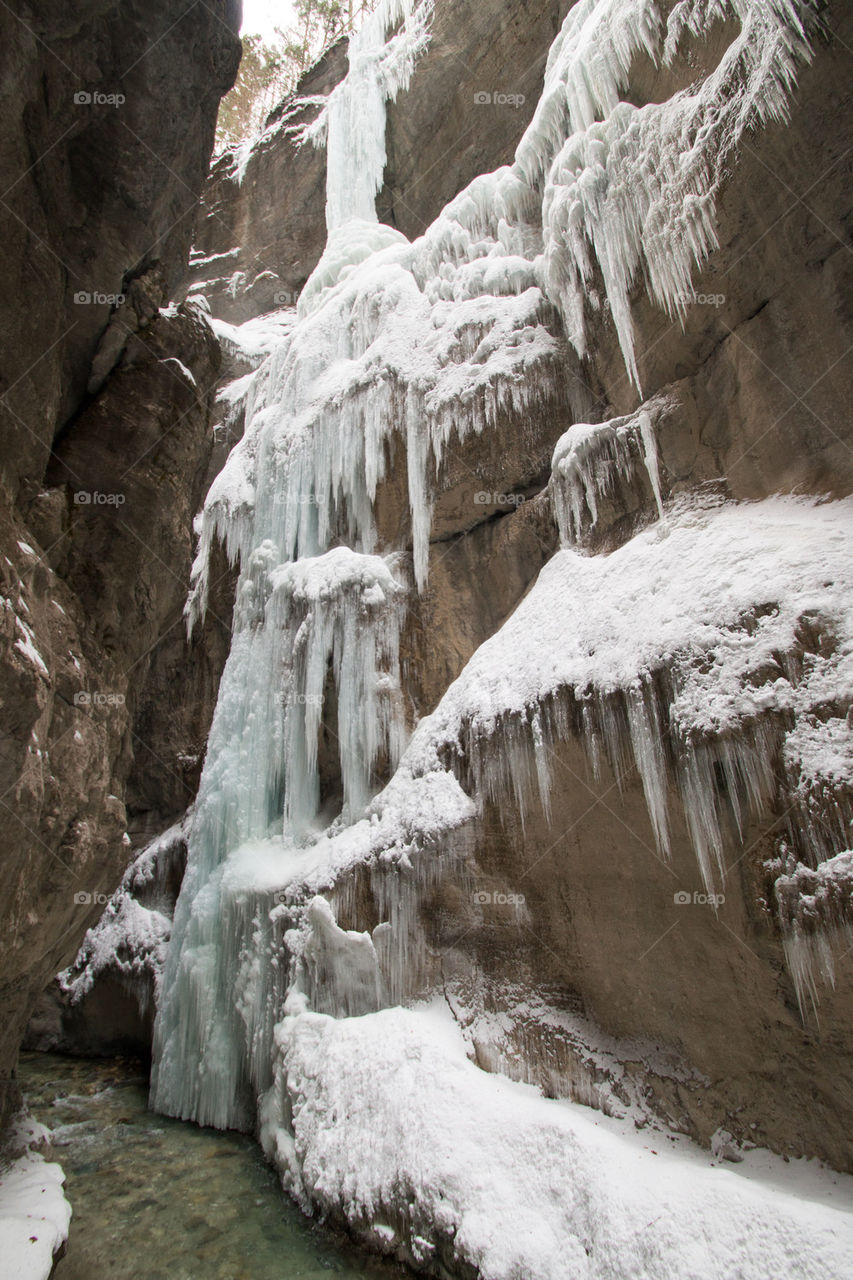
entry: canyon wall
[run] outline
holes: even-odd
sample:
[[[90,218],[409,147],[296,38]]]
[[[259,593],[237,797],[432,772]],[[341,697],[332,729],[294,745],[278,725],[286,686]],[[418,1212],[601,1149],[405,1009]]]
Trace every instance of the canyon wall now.
[[[721,140],[712,200],[672,201],[668,211],[692,210],[673,246],[661,206],[606,208],[623,157],[597,117],[650,120],[657,105],[681,109],[712,83],[738,100],[725,75],[740,47],[736,5],[722,5],[666,43],[652,32],[626,55],[614,100],[600,104],[570,160],[585,177],[565,209],[540,186],[517,242],[530,258],[543,251],[545,208],[570,244],[579,224],[590,229],[581,313],[571,307],[574,262],[551,262],[550,295],[528,327],[546,354],[503,395],[458,396],[441,448],[425,455],[431,501],[425,575],[418,576],[416,497],[402,410],[381,441],[372,550],[392,562],[400,596],[379,567],[338,555],[326,605],[307,582],[285,582],[312,625],[358,616],[385,642],[399,604],[399,648],[380,673],[414,739],[398,768],[391,739],[371,757],[370,790],[381,791],[360,823],[346,810],[339,685],[326,652],[317,723],[318,814],[336,822],[328,836],[283,858],[258,836],[251,858],[222,853],[231,880],[218,889],[216,983],[196,994],[216,1034],[180,1046],[191,1068],[154,1094],[164,1110],[222,1124],[260,1125],[290,1189],[374,1240],[370,1214],[331,1192],[322,1159],[314,1167],[298,1074],[311,1021],[281,1023],[285,993],[295,983],[313,1015],[346,1019],[437,994],[452,1012],[476,1064],[640,1124],[665,1125],[733,1159],[752,1144],[853,1170],[851,1046],[851,641],[847,544],[851,487],[850,13],[838,1],[801,8],[808,25],[777,111],[757,109]],[[549,48],[572,5],[437,3],[430,41],[408,86],[388,106],[379,218],[413,239],[442,217],[458,257],[481,268],[482,300],[513,215],[454,196],[479,175],[511,163],[540,98]],[[273,308],[286,326],[324,247],[325,155],[291,133],[319,107],[284,103],[251,153],[219,159],[209,180],[177,323],[190,335],[208,307],[233,380],[263,361],[257,344]],[[170,824],[195,786],[207,725],[177,686],[187,668],[162,630],[150,633],[163,664],[133,696],[157,755],[184,761],[168,786],[128,768],[142,833]],[[232,580],[219,547],[210,574],[210,612],[192,645],[205,708],[218,681]],[[379,1198],[405,1256],[434,1271],[462,1264],[438,1228]],[[218,460],[242,432],[249,396],[245,386],[218,409]],[[84,593],[94,578],[92,551],[59,543],[69,590]],[[172,898],[152,898],[149,861],[138,885],[131,876],[112,906],[114,921],[132,898],[168,917]],[[449,358],[485,366],[497,346],[460,325]],[[300,86],[306,94],[328,94],[347,70],[339,47]],[[50,467],[95,466],[98,418]],[[115,634],[115,590],[105,582],[91,606],[97,635]],[[262,798],[266,756],[239,763],[247,796]],[[662,143],[645,154],[647,181],[676,180]],[[243,607],[262,595],[263,563],[245,558]],[[353,285],[351,334],[383,292]],[[223,1088],[205,1095],[199,1063],[217,1046]],[[328,555],[343,552],[352,532],[335,509]],[[73,981],[92,999],[86,971],[100,945],[91,937]],[[139,958],[131,949],[98,973],[118,982]],[[162,972],[140,958],[135,977],[150,998]],[[644,243],[620,296],[618,267],[631,256],[630,234]],[[670,34],[689,5],[652,5]],[[189,556],[190,498],[172,512]],[[174,843],[162,847],[164,884],[174,872]],[[262,408],[274,359],[254,383]],[[415,1254],[431,1231],[438,1261]],[[190,1024],[176,1001],[175,1038]],[[42,520],[57,521],[48,495]]]
[[[725,158],[713,180],[713,210],[681,228],[682,243],[654,242],[667,190],[646,210],[596,205],[596,172],[610,174],[605,127],[572,161],[587,171],[571,217],[589,219],[582,320],[570,307],[572,262],[549,261],[552,311],[539,313],[555,344],[514,394],[461,400],[431,464],[428,575],[419,569],[412,465],[400,430],[388,429],[373,508],[378,553],[403,553],[408,593],[400,637],[400,691],[409,726],[436,712],[415,734],[414,783],[434,775],[433,751],[477,812],[441,833],[409,812],[404,860],[390,835],[399,775],[373,806],[379,832],[346,856],[347,809],[330,836],[329,871],[279,886],[294,912],[262,935],[281,957],[258,997],[277,1009],[296,966],[315,1010],[357,1013],[340,937],[314,912],[312,942],[293,959],[283,934],[319,889],[330,898],[341,929],[374,938],[381,1005],[443,989],[480,1064],[616,1112],[632,1105],[708,1145],[716,1135],[850,1168],[849,979],[849,705],[837,527],[799,523],[798,499],[842,499],[851,493],[850,436],[849,15],[832,4],[808,12],[807,35],[778,111],[764,103],[718,139]],[[380,219],[416,238],[432,221],[500,241],[473,194],[441,209],[476,174],[510,162],[538,98],[547,47],[567,7],[499,6],[489,11],[437,5],[431,41],[409,84],[388,107]],[[202,293],[221,320],[236,326],[271,306],[293,307],[321,250],[322,152],[296,148],[292,131],[317,108],[283,107],[248,157],[222,161],[211,182],[188,294]],[[628,58],[616,110],[641,124],[668,103],[674,115],[710,85],[727,94],[726,73],[744,47],[734,9],[681,27],[678,5],[655,7],[672,38],[664,55],[652,36]],[[638,667],[599,687],[566,674],[542,693],[548,661],[513,664],[540,632],[555,668],[586,625],[592,658],[613,640],[594,602],[620,579],[639,637],[662,592],[674,612],[700,626],[713,598],[727,621],[715,641],[685,630],[668,653],[669,613]],[[251,1096],[270,1084],[271,1024],[234,1056],[235,1110],[185,1091],[166,1109],[251,1124]],[[326,685],[320,727],[320,797],[330,818],[345,801],[338,758],[339,690]],[[779,580],[749,576],[785,524],[816,558]],[[241,964],[256,944],[243,932],[265,902],[245,888],[234,899],[228,963]],[[709,673],[702,714],[678,720],[696,671]],[[311,88],[325,94],[344,72],[340,51],[332,50]],[[631,234],[643,243],[622,298],[617,257],[634,252]],[[645,156],[651,192],[675,134]],[[728,526],[729,511],[782,496],[784,501]],[[659,566],[640,555],[658,521]],[[378,755],[373,786],[389,781],[394,761]],[[812,602],[798,588],[809,573],[823,576]],[[735,674],[725,664],[730,646],[747,655]],[[566,592],[577,593],[576,614],[559,612]],[[726,537],[754,550],[738,561]],[[330,542],[349,541],[343,521]]]
[[[212,444],[212,411],[221,353],[204,317],[191,307],[166,307],[185,270],[200,192],[206,179],[220,97],[232,86],[239,62],[239,3],[221,0],[177,14],[170,4],[87,2],[65,8],[33,2],[2,13],[3,114],[0,159],[4,173],[0,377],[3,640],[0,673],[3,738],[0,772],[3,848],[0,1110],[4,1118],[17,1099],[14,1074],[18,1046],[35,1001],[54,973],[71,959],[127,866],[133,834],[161,828],[191,800],[216,689],[206,689],[204,663],[188,666],[181,630],[191,555],[191,521],[203,496]],[[196,681],[197,711],[167,737],[173,679]],[[227,637],[230,615],[208,626]]]

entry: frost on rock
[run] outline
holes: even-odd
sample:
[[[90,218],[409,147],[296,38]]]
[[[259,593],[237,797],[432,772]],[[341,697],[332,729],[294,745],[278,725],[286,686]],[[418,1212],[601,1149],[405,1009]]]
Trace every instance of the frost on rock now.
[[[835,987],[834,954],[845,955],[853,944],[853,781],[853,690],[847,689],[841,697],[830,686],[812,714],[803,714],[785,737],[783,763],[789,798],[787,839],[780,842],[779,856],[766,866],[774,881],[772,894],[782,934],[788,967],[793,977],[800,1009],[804,1017],[809,1007],[817,1014],[821,986]],[[801,638],[808,646],[801,659],[812,673],[821,656],[832,656],[839,638],[816,612],[803,619]],[[841,707],[846,716],[830,714]]]
[[[473,975],[460,975],[444,984],[444,996],[465,1041],[469,1059],[488,1072],[537,1087],[548,1097],[563,1097],[617,1118],[632,1118],[639,1128],[649,1124],[658,1129],[661,1123],[650,1102],[649,1080],[655,1078],[690,1088],[691,1082],[707,1087],[708,1079],[685,1067],[672,1051],[648,1039],[609,1036],[580,1009],[554,1005],[548,992],[519,974],[497,979],[478,971]]]
[[[407,753],[408,767],[416,769],[418,755],[444,757],[473,794],[505,806],[511,796],[522,811],[537,794],[547,809],[550,791],[550,761],[555,743],[575,733],[583,739],[594,773],[607,763],[617,779],[637,765],[660,853],[669,854],[671,790],[678,794],[708,892],[724,874],[727,832],[737,835],[776,798],[776,769],[789,729],[809,722],[831,755],[835,721],[824,722],[827,707],[849,705],[853,692],[853,572],[848,551],[853,504],[775,498],[756,503],[682,506],[671,510],[667,538],[654,526],[606,557],[590,558],[564,548],[542,571],[535,586],[500,631],[479,648],[432,715],[419,725]],[[804,652],[804,618],[832,636],[832,643]]]
[[[801,1011],[804,1015],[809,1005],[817,1013],[820,983],[835,986],[834,951],[848,951],[853,944],[853,852],[845,850],[811,868],[799,862],[775,880],[774,891],[788,966],[793,978]]]
[[[336,1019],[309,1011],[296,995],[276,1033],[277,1061],[274,1085],[261,1101],[261,1136],[267,1155],[279,1167],[284,1185],[303,1202],[345,1224],[370,1243],[435,1274],[473,1273],[495,1280],[620,1280],[634,1275],[712,1280],[727,1274],[746,1280],[773,1280],[784,1275],[827,1277],[847,1274],[853,1238],[846,1179],[749,1151],[737,1166],[716,1166],[688,1140],[634,1133],[633,1127],[577,1105],[545,1099],[528,1087],[484,1073],[468,1060],[458,1028],[436,1008],[390,1009],[357,1018]]]
[[[270,353],[288,336],[295,322],[295,314],[292,309],[278,311],[249,320],[239,325],[234,325],[216,317],[211,317],[209,323],[226,354],[233,359],[244,361],[253,369],[259,367]]]
[[[629,489],[636,490],[642,471],[650,488],[658,517],[664,526],[665,522],[655,427],[655,421],[667,404],[653,401],[644,405],[633,414],[612,419],[596,425],[574,424],[557,442],[552,459],[551,498],[562,544],[569,547],[583,545],[589,531],[598,524],[600,501],[614,494],[621,481]]]
[[[176,825],[147,845],[130,865],[96,925],[87,931],[74,963],[59,975],[59,983],[75,1004],[85,998],[103,974],[113,975],[136,998],[141,1014],[145,1013],[152,999],[157,1005],[171,930],[172,893],[167,882],[178,880],[184,853],[184,833],[181,825]]]
[[[820,986],[835,986],[834,954],[846,954],[853,943],[853,788],[853,716],[849,690],[846,716],[826,714],[841,701],[827,691],[827,701],[816,708],[817,713],[802,716],[786,736],[783,759],[790,803],[788,839],[781,842],[779,857],[766,865],[774,880],[773,894],[787,960],[803,1016],[809,1007],[817,1013]],[[834,650],[838,637],[814,615],[808,616],[805,629],[817,651]],[[816,655],[807,652],[803,659],[813,666]]]

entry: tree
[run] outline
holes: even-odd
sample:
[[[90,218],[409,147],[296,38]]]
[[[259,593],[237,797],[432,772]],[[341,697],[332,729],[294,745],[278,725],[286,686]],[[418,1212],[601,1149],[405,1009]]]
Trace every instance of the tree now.
[[[283,46],[268,44],[258,35],[246,35],[242,37],[243,52],[238,77],[233,88],[222,101],[217,123],[217,151],[234,145],[255,134],[281,90],[287,91],[291,70],[288,56]]]
[[[239,74],[234,87],[222,101],[217,125],[216,150],[220,151],[254,136],[260,129],[266,116],[281,98],[294,90],[301,76],[333,42],[352,30],[376,6],[376,0],[295,0],[295,25],[285,32],[277,28],[272,42],[268,43],[256,34],[242,37],[243,53]]]

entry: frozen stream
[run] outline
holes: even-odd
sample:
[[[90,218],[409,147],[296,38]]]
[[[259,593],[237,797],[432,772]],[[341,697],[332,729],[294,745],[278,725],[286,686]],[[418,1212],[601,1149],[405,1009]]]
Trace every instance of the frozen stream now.
[[[23,1054],[19,1077],[33,1114],[55,1132],[55,1149],[66,1175],[66,1194],[74,1207],[67,1256],[56,1266],[56,1280],[247,1280],[316,1280],[330,1275],[356,1280],[402,1280],[407,1273],[397,1266],[367,1257],[339,1236],[305,1218],[281,1191],[276,1174],[265,1162],[256,1144],[245,1135],[203,1128],[156,1115],[147,1108],[148,1079],[136,1063],[68,1059],[52,1055]]]

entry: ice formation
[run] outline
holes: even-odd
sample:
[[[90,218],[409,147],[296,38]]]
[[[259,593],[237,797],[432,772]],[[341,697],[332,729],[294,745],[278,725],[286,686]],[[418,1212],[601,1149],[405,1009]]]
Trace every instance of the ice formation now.
[[[404,743],[397,653],[403,591],[387,561],[338,547],[321,556],[284,564],[272,542],[263,541],[243,569],[235,607],[235,629],[209,739],[207,760],[189,829],[187,870],[177,906],[156,1031],[152,1097],[158,1109],[221,1126],[246,1125],[245,1076],[263,1079],[275,994],[264,984],[278,982],[269,914],[273,901],[229,882],[229,856],[252,842],[275,839],[282,879],[286,879],[288,851],[317,833],[335,813],[321,814],[318,755],[325,710],[337,708],[337,733],[330,731],[341,774],[340,822],[356,818],[373,789],[372,770],[381,751],[393,769]]]
[[[428,44],[433,0],[382,0],[350,38],[348,48],[348,73],[326,98],[315,99],[323,108],[314,121],[299,131],[302,138],[325,143],[327,151],[327,188],[326,221],[330,235],[349,221],[376,222],[375,198],[382,186],[386,160],[385,149],[386,103],[407,88],[418,59]],[[400,27],[389,39],[388,31]]]
[[[542,99],[517,155],[525,178],[532,186],[544,176],[542,276],[548,296],[560,308],[570,340],[582,355],[586,349],[585,311],[598,272],[630,377],[639,388],[630,300],[631,287],[641,277],[651,298],[671,315],[684,315],[691,296],[692,272],[716,245],[714,218],[717,189],[731,155],[747,128],[785,117],[798,66],[811,57],[806,28],[811,6],[791,0],[678,0],[664,23],[655,0],[581,0],[571,11],[550,55]],[[735,17],[741,28],[716,67],[694,87],[640,108],[618,99],[634,57],[642,53],[667,67],[675,63],[688,37],[704,34],[716,19]]]
[[[419,755],[455,762],[474,793],[505,805],[510,796],[523,807],[537,790],[547,806],[552,747],[575,731],[583,735],[593,769],[607,762],[617,779],[635,764],[643,783],[653,829],[661,854],[668,855],[672,784],[680,797],[701,872],[709,893],[725,871],[726,824],[740,832],[776,792],[775,767],[792,717],[802,723],[830,703],[847,704],[853,684],[853,618],[849,605],[853,574],[848,551],[853,505],[777,497],[756,503],[695,502],[671,509],[667,538],[655,525],[606,557],[590,558],[566,547],[545,566],[536,585],[502,629],[479,649],[431,716],[419,726],[408,751],[409,768]],[[801,662],[802,619],[820,619],[834,642]],[[825,844],[803,853],[818,861],[825,856]],[[491,748],[496,734],[502,734],[501,750]]]
[[[261,1104],[264,1149],[283,1172],[285,1183],[306,1205],[317,1205],[383,1251],[395,1252],[434,1274],[477,1274],[493,1280],[622,1280],[626,1277],[763,1280],[793,1275],[822,1280],[848,1274],[853,1235],[847,1179],[752,1151],[737,1165],[714,1166],[692,1143],[660,1133],[641,1132],[586,1108],[543,1099],[534,1089],[483,1073],[467,1059],[463,1040],[448,1014],[433,1008],[389,1009],[359,1018],[337,1019],[306,1010],[297,996],[275,1034],[278,1054],[275,1083]]]
[[[211,489],[201,519],[189,621],[205,611],[209,554],[218,539],[240,569],[233,642],[212,727],[157,1019],[151,1100],[157,1109],[216,1125],[252,1127],[260,1094],[266,1143],[296,1189],[392,1246],[401,1233],[414,1260],[428,1263],[456,1224],[459,1256],[495,1275],[562,1276],[569,1256],[582,1276],[620,1276],[655,1208],[626,1181],[617,1213],[598,1174],[616,1148],[579,1135],[574,1111],[531,1115],[530,1171],[546,1167],[540,1152],[565,1143],[559,1195],[535,1183],[494,1133],[480,1144],[466,1127],[465,1170],[450,1160],[443,1130],[410,1124],[403,1147],[366,1171],[360,1200],[348,1158],[368,1159],[363,1125],[388,1155],[389,1099],[359,1072],[406,1073],[425,1084],[425,1116],[442,1112],[440,1081],[446,1070],[460,1114],[475,1114],[483,1081],[429,1040],[416,1013],[385,1011],[439,976],[418,924],[418,902],[446,858],[460,857],[483,803],[549,806],[554,745],[573,732],[584,738],[593,769],[638,767],[659,852],[669,854],[674,801],[680,804],[707,887],[724,875],[727,842],[770,803],[791,722],[841,704],[851,686],[850,503],[675,504],[664,511],[653,402],[622,418],[587,426],[593,397],[572,374],[587,351],[589,314],[609,307],[629,376],[638,387],[630,295],[640,285],[673,316],[684,313],[694,270],[713,246],[716,188],[744,130],[784,116],[799,64],[808,59],[807,5],[790,0],[679,0],[664,18],[653,0],[581,0],[571,8],[549,57],[542,96],[512,164],[473,180],[414,243],[377,221],[373,202],[384,172],[385,102],[405,85],[427,40],[431,4],[385,0],[350,45],[350,70],[303,136],[327,145],[327,247],[289,322],[245,354],[255,368],[226,391],[228,412],[245,418],[245,432]],[[564,544],[505,627],[482,647],[406,747],[399,656],[411,549],[415,590],[425,587],[434,492],[448,447],[550,399],[576,424],[557,445],[551,490]],[[669,100],[637,108],[619,100],[637,55],[674,68],[690,42],[727,16],[741,27],[715,68]],[[604,559],[576,549],[615,481],[649,490],[659,522]],[[786,1214],[759,1196],[737,1230],[752,1276],[771,1274],[801,1256]],[[488,1245],[493,1182],[470,1179],[505,1162],[508,1223],[517,1203],[553,1206],[554,1236]],[[718,1242],[722,1216],[741,1212],[728,1189],[714,1198],[703,1170],[685,1191],[670,1167],[657,1188]],[[380,545],[373,508],[394,456],[404,466],[411,528],[396,546]],[[703,1271],[682,1229],[655,1234],[655,1274]],[[801,619],[809,612],[825,619],[837,643],[797,665]],[[392,1219],[422,1161],[430,1162],[408,1224]],[[345,928],[361,891],[380,921],[370,932]],[[429,1193],[444,1182],[459,1221]],[[241,338],[219,327],[237,357]],[[832,1257],[829,1229],[818,1246]]]
[[[430,4],[386,0],[357,34],[350,73],[302,133],[327,145],[329,243],[299,301],[300,325],[272,356],[248,405],[246,435],[211,491],[202,521],[194,608],[204,608],[206,563],[214,537],[223,539],[233,557],[250,555],[262,526],[287,558],[320,553],[335,535],[374,551],[373,499],[385,473],[389,442],[398,434],[405,445],[416,582],[426,582],[432,480],[450,438],[481,431],[505,411],[520,414],[533,396],[569,395],[576,420],[589,400],[579,380],[567,386],[565,357],[551,319],[554,305],[579,356],[586,352],[585,310],[595,298],[594,268],[600,271],[628,370],[638,383],[628,295],[641,274],[658,304],[682,315],[690,298],[692,271],[714,244],[713,211],[719,179],[745,128],[784,116],[799,64],[810,56],[805,26],[810,7],[791,0],[682,0],[663,22],[654,1],[584,0],[572,8],[549,55],[543,94],[512,165],[474,179],[415,243],[377,222],[373,202],[384,164],[384,102],[405,84],[428,37]],[[715,70],[691,90],[639,110],[619,100],[632,60],[640,52],[670,65],[688,42],[727,14],[738,18],[742,28]],[[402,19],[403,25],[386,45],[383,33]]]
[[[801,1010],[805,1016],[809,1008],[817,1013],[821,985],[835,986],[834,952],[848,953],[853,941],[853,851],[845,850],[812,867],[799,862],[774,880],[774,893],[782,926],[786,960],[793,977]]]
[[[171,931],[171,897],[167,881],[179,881],[184,850],[183,827],[178,823],[146,846],[131,863],[96,925],[88,930],[73,965],[59,974],[59,982],[74,1004],[84,999],[102,975],[113,974],[136,999],[141,1013],[145,1014],[151,1001],[157,1002]]]
[[[660,521],[665,522],[654,421],[663,405],[647,402],[633,414],[592,425],[576,423],[557,441],[552,460],[551,499],[563,546],[576,546],[581,544],[586,526],[594,527],[598,521],[600,500],[612,494],[621,480],[632,492],[637,490],[639,466],[645,471]]]

